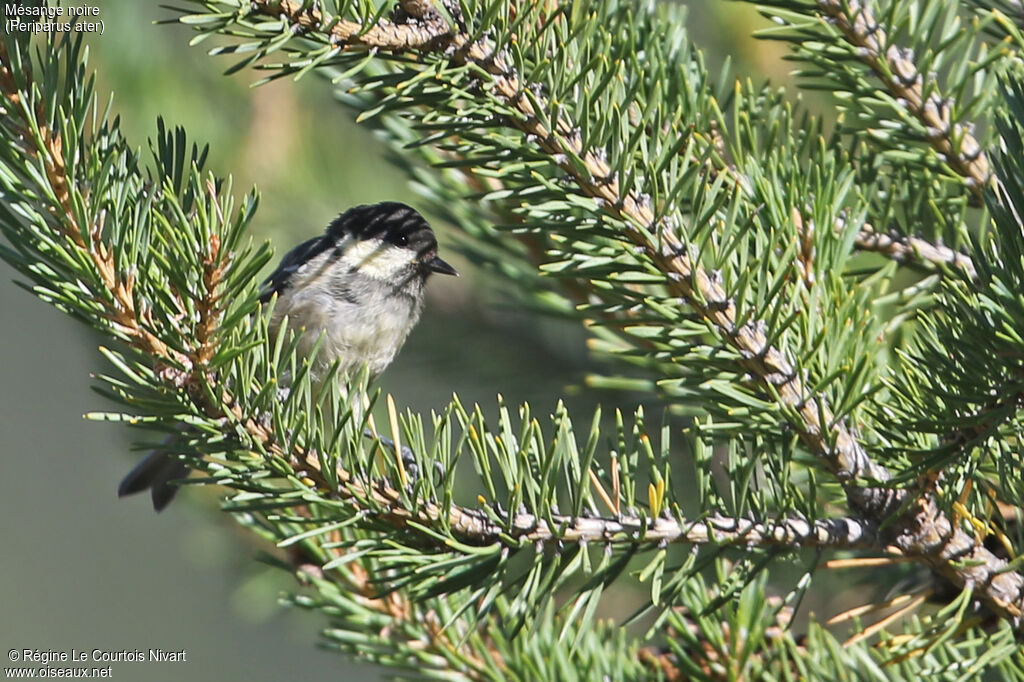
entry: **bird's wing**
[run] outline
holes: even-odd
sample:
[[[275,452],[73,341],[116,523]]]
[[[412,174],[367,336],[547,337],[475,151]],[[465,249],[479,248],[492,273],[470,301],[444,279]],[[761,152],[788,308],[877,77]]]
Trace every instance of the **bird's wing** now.
[[[275,293],[280,294],[288,288],[292,276],[306,265],[309,261],[333,246],[333,240],[324,235],[307,240],[294,248],[286,254],[277,268],[262,284],[260,302],[267,303]]]

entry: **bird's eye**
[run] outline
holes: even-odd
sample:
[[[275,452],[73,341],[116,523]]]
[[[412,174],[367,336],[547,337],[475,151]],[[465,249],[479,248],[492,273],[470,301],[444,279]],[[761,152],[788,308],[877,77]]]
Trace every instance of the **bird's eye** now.
[[[405,235],[397,235],[391,240],[394,244],[400,247],[408,246],[409,241],[408,237]]]

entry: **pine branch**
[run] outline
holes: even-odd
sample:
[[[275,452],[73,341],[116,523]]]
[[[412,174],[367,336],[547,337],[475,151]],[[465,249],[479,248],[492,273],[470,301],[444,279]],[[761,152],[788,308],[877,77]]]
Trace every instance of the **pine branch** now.
[[[963,270],[971,280],[977,276],[973,261],[968,255],[944,246],[916,237],[876,232],[871,225],[865,224],[858,233],[856,239],[857,247],[865,251],[878,252],[895,261],[906,264],[927,263],[937,268],[950,267]]]
[[[118,335],[139,350],[155,358],[183,383],[194,363],[187,354],[173,351],[152,332],[153,320],[145,313],[139,313],[133,293],[134,276],[121,277],[117,271],[114,253],[102,242],[103,225],[101,220],[87,226],[80,223],[71,203],[61,134],[48,125],[36,122],[48,120],[40,102],[24,102],[20,94],[19,85],[11,69],[11,61],[6,42],[0,41],[0,91],[6,101],[5,109],[20,115],[17,142],[27,156],[40,159],[54,199],[48,209],[61,234],[90,259],[103,289],[94,293],[95,303],[108,306],[107,318]],[[28,89],[32,86],[31,72],[21,73],[19,78]]]
[[[587,147],[574,123],[563,115],[546,122],[539,112],[550,110],[535,87],[523,81],[502,53],[497,53],[484,41],[471,41],[468,34],[443,32],[438,26],[433,35],[444,43],[421,48],[420,54],[443,52],[454,65],[470,65],[489,75],[491,92],[516,114],[506,119],[573,181],[584,195],[597,199],[605,212],[625,222],[623,236],[639,248],[665,277],[670,291],[690,305],[741,358],[740,364],[756,381],[755,388],[772,396],[793,416],[791,423],[803,443],[841,483],[854,509],[876,523],[889,520],[893,544],[963,586],[971,586],[994,611],[1019,624],[1024,606],[1024,576],[1007,570],[1006,562],[992,554],[966,532],[950,523],[927,494],[915,500],[913,492],[877,486],[891,479],[888,469],[873,460],[848,425],[835,419],[826,400],[807,391],[804,378],[784,351],[771,345],[757,319],[741,323],[735,303],[714,276],[693,260],[688,246],[657,221],[648,200],[635,191],[621,191],[619,178],[606,161],[604,150]],[[922,95],[917,71],[904,73],[905,80],[889,82],[915,101],[915,109],[937,132],[936,143],[958,159],[979,190],[988,180],[987,161],[969,145],[973,139],[962,130],[954,130],[966,143],[954,155],[949,129],[932,109],[942,102]],[[299,4],[254,0],[251,12],[283,19],[312,33],[326,31],[315,23],[321,17],[302,10]],[[850,38],[867,41],[864,46],[877,48],[883,43],[871,41],[867,28],[879,28],[863,12],[858,14],[861,22],[849,21]],[[347,49],[336,41],[358,34],[353,25],[341,36],[332,28],[326,29],[339,49]],[[373,46],[392,50],[398,47],[382,40]],[[888,516],[902,508],[895,524]],[[360,39],[353,46],[364,47],[366,42]]]
[[[597,542],[627,546],[665,541],[753,545],[833,544],[838,547],[869,546],[871,529],[852,520],[808,522],[800,520],[768,524],[717,517],[684,526],[678,521],[621,516],[615,519],[590,519],[551,514],[542,519],[520,514],[508,523],[515,531],[510,535],[505,524],[474,510],[452,507],[443,523],[437,504],[411,506],[406,495],[343,468],[322,477],[323,454],[290,445],[292,435],[273,428],[265,416],[226,391],[209,365],[223,350],[225,316],[238,313],[224,308],[236,255],[222,248],[221,238],[213,232],[202,242],[209,247],[197,254],[197,287],[181,287],[186,283],[169,282],[169,298],[159,302],[170,306],[172,315],[193,308],[187,327],[165,328],[164,333],[189,340],[187,349],[181,351],[149,329],[161,311],[139,295],[135,285],[126,286],[121,263],[133,263],[101,229],[91,231],[89,240],[75,238],[75,227],[82,223],[73,214],[58,215],[53,232],[44,238],[64,241],[100,274],[90,302],[98,318],[116,320],[113,331],[130,346],[138,350],[156,369],[152,377],[186,403],[194,421],[201,418],[221,433],[221,447],[236,448],[238,457],[255,457],[275,468],[285,462],[302,487],[319,485],[331,500],[353,500],[351,515],[369,526],[379,523],[413,531],[415,522],[435,533],[434,546],[441,551],[450,549],[442,534],[454,531],[466,540],[480,543],[509,542],[512,548],[525,543]],[[360,609],[363,621],[369,611],[385,620],[391,642],[416,650],[422,657],[439,656],[466,679],[491,679],[492,668],[504,669],[506,654],[485,640],[469,651],[450,625],[421,609],[400,592],[380,589],[381,574],[350,553],[347,540],[338,530],[322,531],[323,543],[290,542],[292,569],[326,593],[339,586]],[[62,170],[52,170],[45,182],[70,189],[82,216],[97,213],[75,179]],[[206,201],[194,210],[211,211],[219,226],[227,222],[217,198],[216,182],[206,181]],[[7,102],[13,106],[25,89],[33,90],[32,73],[22,68],[22,83],[4,93]],[[320,523],[311,505],[298,498],[288,510],[298,518]],[[39,129],[40,110],[22,110],[24,127]],[[39,154],[40,146],[24,140],[20,151],[27,157]],[[46,163],[53,169],[64,168],[63,157]],[[167,226],[186,235],[190,229],[186,224]],[[1,67],[9,74],[10,57],[4,52]],[[488,661],[473,652],[490,649]],[[219,464],[208,471],[224,476]],[[184,194],[194,190],[196,185],[184,185]],[[373,505],[359,506],[369,497]],[[201,468],[212,462],[196,461]],[[246,518],[258,516],[250,509]]]
[[[338,624],[325,634],[339,646],[421,674],[469,679],[538,679],[587,661],[582,677],[634,676],[644,659],[667,675],[756,679],[757,674],[809,676],[803,664],[819,665],[789,632],[764,630],[807,586],[767,606],[764,565],[793,547],[897,551],[967,589],[923,632],[909,627],[907,648],[879,652],[850,640],[848,651],[811,629],[839,672],[861,657],[873,665],[891,655],[907,673],[960,664],[975,640],[957,642],[974,597],[1002,618],[997,654],[1006,660],[1024,603],[1024,579],[1012,562],[987,549],[971,517],[939,509],[942,494],[930,481],[913,487],[895,457],[884,461],[871,423],[850,408],[867,381],[830,382],[842,373],[857,374],[871,358],[817,362],[810,356],[847,324],[874,330],[867,318],[835,312],[838,325],[787,335],[786,308],[748,303],[749,280],[720,277],[715,230],[751,229],[749,247],[771,298],[795,297],[806,317],[827,309],[821,298],[862,305],[827,268],[842,269],[842,258],[828,259],[814,228],[859,212],[843,202],[845,175],[824,173],[791,203],[756,206],[789,180],[769,161],[749,163],[743,176],[713,155],[718,131],[689,137],[658,163],[684,158],[683,169],[667,183],[637,162],[648,150],[621,152],[557,103],[566,93],[547,92],[514,40],[500,47],[499,31],[472,33],[461,4],[407,0],[386,20],[364,3],[360,20],[325,17],[313,3],[257,1],[241,10],[188,18],[195,23],[255,19],[245,30],[276,32],[271,41],[246,46],[262,56],[292,40],[306,60],[279,67],[282,72],[310,69],[348,52],[365,53],[360,69],[385,52],[408,69],[392,97],[386,74],[373,81],[391,110],[420,107],[418,83],[431,81],[438,98],[457,97],[468,129],[449,161],[466,166],[510,150],[485,144],[487,136],[513,135],[537,182],[565,191],[570,210],[548,207],[552,230],[537,241],[534,259],[553,254],[568,260],[544,265],[572,270],[573,247],[585,262],[573,276],[593,289],[581,307],[596,324],[640,326],[633,349],[653,372],[666,371],[686,355],[667,340],[674,334],[712,340],[701,381],[720,383],[727,416],[754,435],[729,437],[738,427],[727,423],[729,502],[709,479],[715,420],[695,428],[709,440],[693,448],[700,509],[687,518],[673,498],[667,421],[656,453],[637,413],[629,445],[620,415],[607,478],[595,464],[600,434],[599,413],[582,447],[562,405],[556,408],[551,439],[523,405],[516,425],[500,403],[499,429],[490,429],[479,410],[470,418],[456,400],[433,420],[430,438],[416,414],[402,419],[388,400],[393,440],[408,445],[420,474],[407,477],[400,447],[366,446],[362,426],[331,390],[315,390],[286,334],[269,344],[251,289],[259,263],[236,246],[252,205],[232,225],[218,180],[200,181],[199,161],[180,156],[185,139],[161,136],[154,181],[142,185],[134,158],[123,181],[131,212],[108,198],[102,183],[76,177],[66,143],[88,144],[61,130],[46,103],[53,77],[35,83],[14,54],[0,53],[0,91],[6,140],[0,143],[0,219],[14,248],[0,251],[38,284],[37,293],[111,333],[137,352],[134,363],[106,350],[121,378],[105,378],[113,397],[158,425],[187,419],[202,432],[186,436],[182,449],[210,483],[223,483],[237,493],[225,506],[244,523],[285,549],[288,566],[317,591],[294,602],[329,613]],[[680,641],[642,653],[624,629],[593,622],[599,598],[640,551],[651,557],[635,576],[652,587],[646,613],[674,629]],[[961,270],[945,287],[973,292],[993,264],[921,240],[853,231],[835,222],[842,243]],[[558,29],[567,8],[492,4],[485,10],[510,12],[527,42],[531,22]],[[475,508],[454,501],[454,464],[468,450],[484,487]],[[417,119],[432,134],[408,141],[424,145],[461,134],[440,106]],[[619,123],[634,138],[679,130],[643,122],[653,98],[624,113]],[[146,232],[142,251],[124,228],[147,215],[167,230]],[[677,197],[684,177],[695,178],[691,215],[663,196]],[[697,546],[678,566],[665,568],[670,542]],[[713,218],[708,233],[677,229],[682,215]],[[841,487],[853,517],[823,518]],[[749,415],[762,405],[775,433],[763,437]],[[497,187],[481,172],[484,191],[517,196],[515,183]],[[722,574],[712,589],[699,580],[711,559]],[[724,547],[748,559],[735,569],[717,557]],[[277,400],[276,379],[286,372],[293,381],[287,397]],[[726,202],[711,191],[705,211],[700,185],[714,185]],[[616,271],[606,279],[588,274],[595,265]],[[728,392],[750,396],[732,411]],[[473,80],[446,79],[448,68]],[[824,494],[817,474],[829,472]],[[107,208],[121,212],[106,225]],[[725,253],[739,244],[723,237]]]
[[[858,518],[819,519],[813,522],[797,518],[760,522],[714,515],[698,519],[637,517],[622,513],[612,518],[550,514],[543,518],[527,513],[505,514],[500,510],[479,510],[455,506],[445,509],[432,502],[421,503],[412,511],[401,492],[382,483],[370,487],[353,478],[350,472],[340,468],[335,473],[340,484],[335,493],[342,499],[351,500],[362,506],[362,500],[372,499],[373,504],[361,507],[358,512],[400,530],[415,525],[430,527],[470,544],[483,545],[500,542],[514,548],[524,543],[599,543],[607,547],[674,543],[769,547],[868,548],[878,547],[878,528]],[[321,458],[315,453],[294,453],[290,459],[304,459],[302,468],[320,488],[331,489],[329,480],[323,475]]]
[[[118,248],[107,239],[100,221],[85,230],[79,216],[92,215],[98,211],[87,203],[90,194],[82,192],[77,180],[69,176],[60,132],[42,122],[48,120],[40,100],[24,99],[25,92],[41,92],[30,65],[20,60],[16,78],[7,44],[0,40],[0,90],[4,125],[16,125],[22,133],[12,139],[25,157],[39,159],[45,171],[43,193],[51,196],[46,209],[56,243],[63,241],[95,272],[97,282],[81,305],[90,307],[97,319],[107,321],[111,333],[147,358],[153,367],[153,376],[175,395],[181,388],[194,414],[207,419],[222,431],[222,438],[255,456],[288,461],[289,457],[282,438],[268,426],[264,415],[252,414],[227,391],[214,389],[219,384],[207,366],[222,347],[226,277],[239,254],[221,248],[221,238],[216,234],[209,235],[207,251],[196,254],[201,262],[200,289],[190,291],[188,302],[183,292],[172,292],[168,303],[175,313],[195,307],[194,330],[164,330],[188,341],[188,350],[178,350],[155,333],[154,308],[137,298],[135,276],[123,272],[117,263],[124,262]],[[437,622],[422,620],[408,599],[397,593],[381,594],[372,573],[355,562],[347,562],[348,571],[334,570],[326,581],[321,567],[325,557],[305,544],[298,544],[290,555],[295,572],[325,589],[325,582],[339,582],[359,607],[384,616],[394,636],[405,632],[407,644],[427,655],[436,655],[455,661],[469,661],[465,680],[490,679],[485,672],[491,665],[474,657]],[[226,224],[212,180],[206,184],[211,206],[222,224]],[[67,37],[54,54],[78,54]],[[15,244],[20,244],[12,223],[0,223]],[[345,550],[337,547],[328,551],[333,558],[343,557]],[[300,515],[309,515],[309,508],[300,504],[293,510]],[[80,149],[89,144],[85,138],[76,141]],[[189,228],[179,225],[172,228],[184,234]],[[13,265],[26,266],[25,261],[13,261]]]
[[[771,0],[759,7],[780,26],[758,32],[761,38],[784,40],[796,48],[793,58],[811,67],[797,72],[804,87],[831,90],[842,114],[837,132],[848,141],[863,182],[874,185],[869,191],[872,205],[865,229],[856,237],[857,248],[874,251],[916,267],[929,263],[938,269],[960,261],[970,270],[967,254],[943,246],[943,242],[966,243],[977,212],[967,213],[967,207],[982,207],[982,194],[991,177],[987,151],[992,139],[982,122],[998,103],[993,97],[995,72],[1012,55],[1006,41],[991,47],[981,42],[982,32],[1000,23],[993,15],[962,19],[955,3],[847,2],[843,0]],[[921,235],[937,227],[943,230],[924,242]],[[968,117],[974,117],[981,126],[979,134]],[[891,235],[892,239],[877,239],[878,234]]]
[[[913,52],[892,44],[884,28],[879,24],[869,6],[857,0],[817,0],[818,9],[835,25],[854,48],[861,61],[873,71],[890,94],[906,107],[907,111],[925,126],[928,141],[952,169],[966,180],[966,184],[976,203],[981,204],[983,191],[992,178],[987,158],[982,147],[963,123],[951,124],[951,111],[955,103],[940,93],[934,83],[927,83],[915,64]]]

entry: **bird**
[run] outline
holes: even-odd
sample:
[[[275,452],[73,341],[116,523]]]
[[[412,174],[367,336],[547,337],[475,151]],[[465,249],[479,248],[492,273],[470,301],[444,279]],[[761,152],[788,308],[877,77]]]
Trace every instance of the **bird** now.
[[[289,251],[261,287],[260,303],[267,304],[276,296],[268,325],[271,340],[286,327],[299,335],[295,353],[300,357],[310,357],[322,335],[323,341],[310,367],[314,379],[322,375],[337,361],[341,377],[365,365],[372,379],[384,371],[398,353],[423,312],[425,283],[431,274],[458,276],[457,270],[438,256],[438,243],[430,225],[420,213],[404,203],[390,201],[352,207],[331,221],[323,234],[307,240]],[[170,503],[179,488],[173,483],[188,476],[187,464],[163,448],[150,452],[124,478],[118,486],[118,497],[150,490],[154,509],[160,511]]]

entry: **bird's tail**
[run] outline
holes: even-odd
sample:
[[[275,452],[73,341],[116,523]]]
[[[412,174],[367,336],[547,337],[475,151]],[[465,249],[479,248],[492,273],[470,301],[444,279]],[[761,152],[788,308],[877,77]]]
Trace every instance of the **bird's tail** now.
[[[154,509],[160,511],[173,499],[178,489],[174,482],[188,476],[188,468],[184,462],[164,450],[154,450],[139,462],[124,478],[118,486],[118,497],[139,493],[150,488]]]

